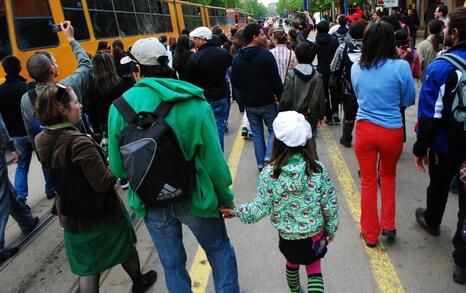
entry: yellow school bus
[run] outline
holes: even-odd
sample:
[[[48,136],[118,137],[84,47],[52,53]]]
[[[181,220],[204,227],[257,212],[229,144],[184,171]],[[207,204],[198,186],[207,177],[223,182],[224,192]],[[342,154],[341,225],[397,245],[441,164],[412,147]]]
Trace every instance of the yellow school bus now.
[[[111,42],[117,39],[122,40],[126,49],[140,38],[166,36],[178,36],[183,28],[191,30],[198,26],[207,26],[220,25],[227,29],[226,9],[181,1],[170,0],[25,0],[0,0],[0,60],[9,55],[17,56],[21,61],[23,67],[22,76],[29,78],[25,68],[26,60],[37,51],[46,50],[52,53],[56,59],[59,66],[59,73],[58,80],[75,71],[77,65],[70,47],[62,33],[55,33],[51,28],[54,24],[70,20],[75,30],[75,38],[88,53],[95,54],[99,41],[104,40]],[[0,65],[0,82],[3,82],[5,74]]]

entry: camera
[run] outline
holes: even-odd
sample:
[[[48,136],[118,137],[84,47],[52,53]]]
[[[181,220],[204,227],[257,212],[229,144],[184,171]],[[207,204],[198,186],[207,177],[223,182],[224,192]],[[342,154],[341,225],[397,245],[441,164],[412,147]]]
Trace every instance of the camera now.
[[[50,21],[49,24],[49,26],[51,30],[53,33],[57,33],[61,31],[62,31],[61,26],[59,24],[55,24]],[[68,27],[67,26],[66,22],[64,25],[64,28]]]

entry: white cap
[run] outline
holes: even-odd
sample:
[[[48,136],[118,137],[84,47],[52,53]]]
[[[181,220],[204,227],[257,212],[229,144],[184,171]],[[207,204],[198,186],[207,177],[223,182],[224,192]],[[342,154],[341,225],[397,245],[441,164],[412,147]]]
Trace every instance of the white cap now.
[[[192,38],[198,38],[207,40],[211,40],[212,38],[212,33],[210,29],[206,27],[199,27],[195,29],[188,35]]]
[[[303,115],[295,111],[287,111],[283,112],[279,112],[273,123],[273,128],[275,136],[278,140],[282,141],[286,145],[290,147],[305,146],[307,141],[312,138],[312,130],[310,125]]]
[[[143,65],[151,66],[160,65],[157,59],[162,56],[168,56],[166,48],[161,44],[157,38],[150,38],[140,39],[134,43],[134,45],[130,48],[128,56],[123,57],[120,61],[121,64],[126,64],[130,62],[134,62]]]

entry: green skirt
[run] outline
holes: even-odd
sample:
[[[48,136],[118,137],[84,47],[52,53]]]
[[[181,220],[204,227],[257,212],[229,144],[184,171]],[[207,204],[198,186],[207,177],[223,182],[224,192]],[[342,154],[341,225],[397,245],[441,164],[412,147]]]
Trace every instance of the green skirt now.
[[[72,232],[64,230],[64,241],[66,250],[72,273],[81,276],[93,275],[104,271],[127,260],[135,250],[136,236],[128,215],[125,211],[125,215],[111,223],[102,225],[88,231],[80,232]]]

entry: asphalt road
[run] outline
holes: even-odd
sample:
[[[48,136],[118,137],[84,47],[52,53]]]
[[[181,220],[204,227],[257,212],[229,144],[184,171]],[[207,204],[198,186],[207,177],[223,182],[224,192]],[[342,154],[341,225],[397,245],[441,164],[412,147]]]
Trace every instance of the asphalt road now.
[[[453,262],[451,257],[452,247],[451,241],[456,223],[457,195],[451,194],[441,227],[441,236],[433,237],[424,232],[416,225],[414,210],[425,205],[425,191],[429,178],[415,169],[411,152],[414,136],[413,129],[416,113],[416,106],[407,110],[408,138],[398,165],[397,186],[397,219],[398,239],[392,244],[384,243],[376,249],[367,249],[359,237],[358,211],[359,183],[357,162],[352,148],[348,149],[336,143],[341,133],[341,126],[329,126],[317,132],[317,141],[319,158],[329,170],[330,175],[338,190],[340,225],[334,242],[330,244],[328,253],[323,262],[323,274],[327,292],[466,292],[466,287],[454,283],[452,279]],[[63,232],[55,220],[11,261],[0,268],[0,292],[74,292],[76,277],[70,273],[63,245]],[[228,220],[227,227],[237,255],[241,292],[258,293],[288,292],[284,274],[285,262],[278,249],[278,234],[265,217],[260,223],[249,225],[240,223],[238,219]],[[231,154],[240,151],[240,158],[234,187],[236,204],[247,202],[255,197],[258,173],[255,166],[253,144],[251,140],[245,141],[243,149],[233,148],[241,118],[237,106],[233,103],[229,123],[229,132],[225,137],[225,158],[229,158]],[[159,274],[159,279],[150,292],[167,292],[160,263],[143,222],[139,222],[136,227],[138,239],[138,249],[144,270],[155,269]],[[43,179],[35,156],[29,177],[30,193],[28,201],[36,215],[41,215],[50,207],[51,201],[46,200],[43,190]],[[206,273],[190,271],[198,246],[189,230],[184,229],[184,241],[188,257],[187,269],[194,275],[202,275],[206,280],[194,284],[195,292],[214,292],[211,276]],[[129,277],[118,266],[102,275],[101,292],[129,292],[131,284]],[[7,245],[19,234],[17,224],[10,218],[6,233]],[[10,178],[14,179],[14,164],[9,168]],[[300,281],[304,284],[306,276],[302,268]],[[354,194],[345,194],[349,187],[354,186]],[[121,196],[125,199],[125,192],[119,189]]]

